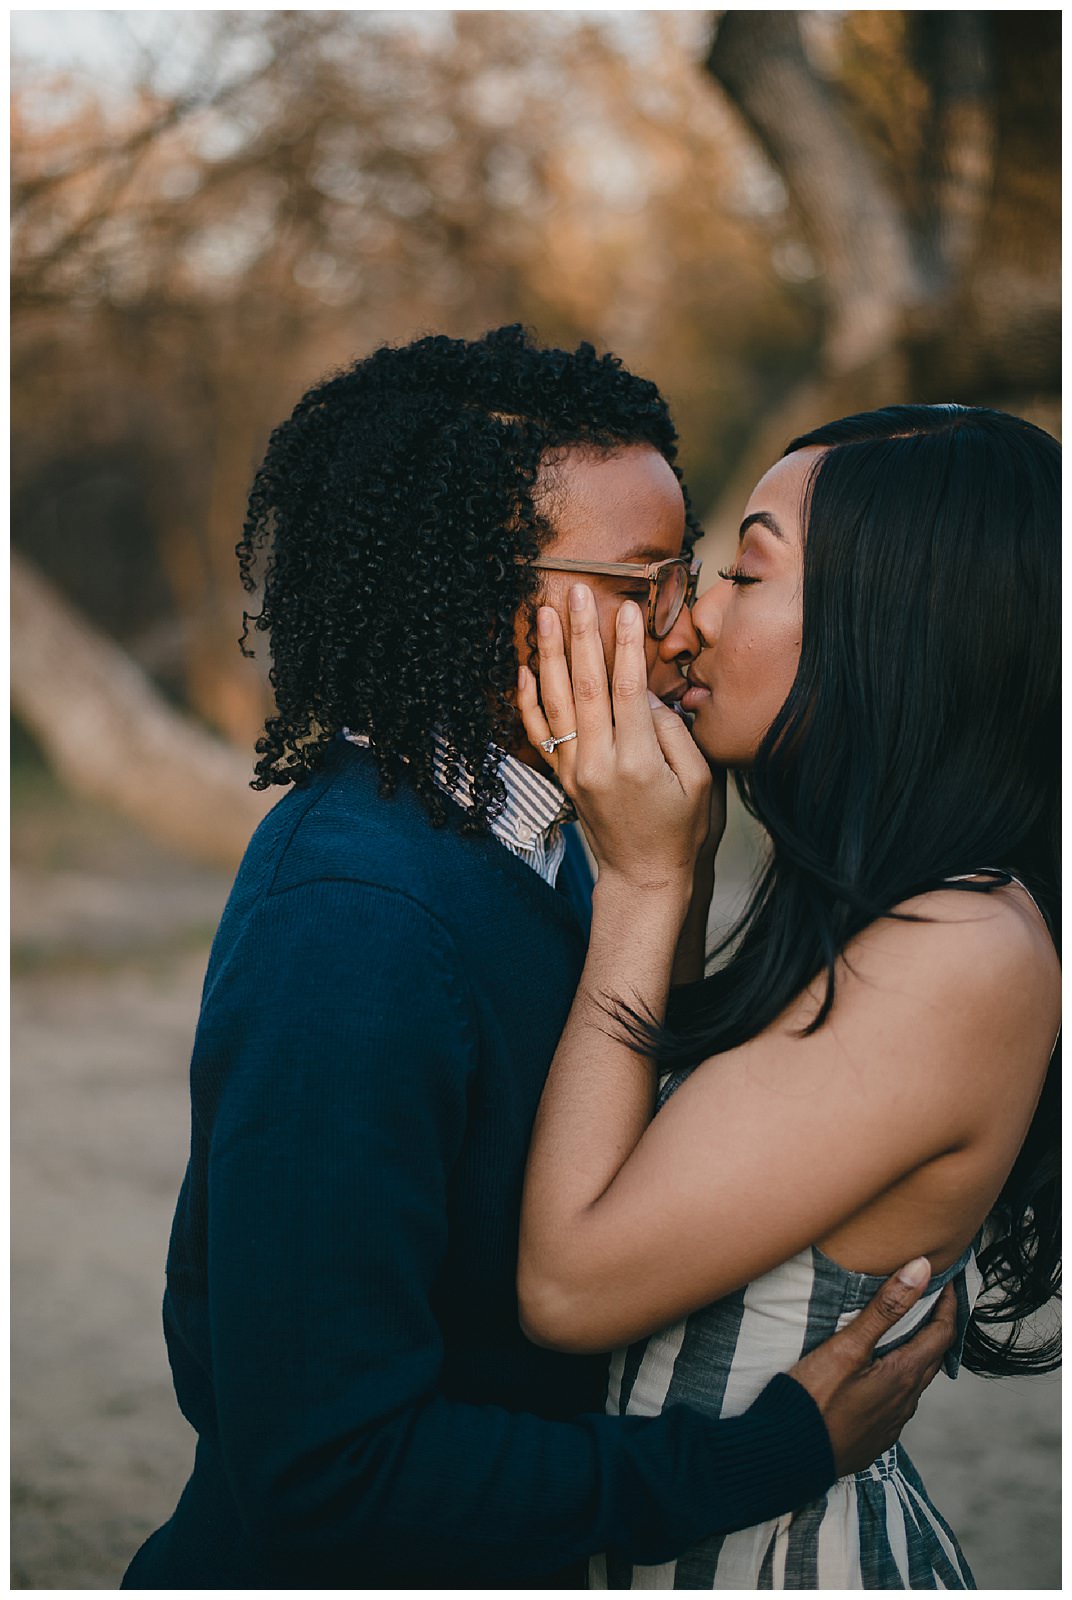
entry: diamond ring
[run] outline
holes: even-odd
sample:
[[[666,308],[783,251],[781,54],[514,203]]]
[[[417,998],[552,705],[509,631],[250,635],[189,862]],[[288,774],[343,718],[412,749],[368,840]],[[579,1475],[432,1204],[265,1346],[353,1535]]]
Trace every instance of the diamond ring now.
[[[558,737],[551,737],[540,742],[542,749],[548,754],[552,753],[557,746],[563,743],[568,742],[577,738],[577,730],[573,730],[562,736]]]

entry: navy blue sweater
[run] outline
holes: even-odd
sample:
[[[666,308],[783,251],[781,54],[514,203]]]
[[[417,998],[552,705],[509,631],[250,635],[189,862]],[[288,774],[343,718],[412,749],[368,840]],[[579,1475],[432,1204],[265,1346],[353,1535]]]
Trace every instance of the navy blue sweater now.
[[[536,1349],[519,1332],[515,1294],[516,1243],[525,1155],[538,1098],[583,965],[590,879],[576,840],[553,889],[493,839],[433,828],[412,793],[381,800],[370,754],[339,741],[316,780],[279,803],[254,834],[225,910],[210,957],[191,1069],[193,1143],[172,1231],[163,1313],[178,1403],[199,1436],[193,1472],[174,1515],[134,1556],[125,1588],[581,1587],[586,1556],[614,1546],[640,1564],[665,1561],[702,1537],[777,1515],[820,1494],[835,1477],[828,1437],[813,1401],[791,1378],[778,1377],[743,1418],[713,1421],[680,1406],[653,1420],[602,1416],[604,1362]]]

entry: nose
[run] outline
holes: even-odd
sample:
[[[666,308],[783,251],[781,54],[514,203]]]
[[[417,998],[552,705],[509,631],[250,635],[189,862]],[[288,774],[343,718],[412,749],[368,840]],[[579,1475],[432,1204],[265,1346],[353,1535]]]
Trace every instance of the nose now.
[[[720,629],[721,603],[727,585],[716,582],[711,585],[698,596],[692,608],[691,625],[694,634],[698,640],[698,650],[706,650],[717,641]]]
[[[702,645],[688,607],[682,606],[681,612],[668,633],[659,641],[658,650],[659,658],[667,663],[676,663],[682,672],[700,651]]]

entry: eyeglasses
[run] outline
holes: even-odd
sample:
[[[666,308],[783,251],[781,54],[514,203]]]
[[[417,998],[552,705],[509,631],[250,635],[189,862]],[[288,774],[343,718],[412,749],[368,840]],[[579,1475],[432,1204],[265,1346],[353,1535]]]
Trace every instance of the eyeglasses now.
[[[646,564],[583,562],[564,558],[538,557],[530,565],[545,570],[614,576],[631,576],[647,579],[649,589],[646,622],[648,634],[657,641],[665,638],[673,628],[684,606],[692,606],[696,597],[701,562],[699,558],[677,557]]]

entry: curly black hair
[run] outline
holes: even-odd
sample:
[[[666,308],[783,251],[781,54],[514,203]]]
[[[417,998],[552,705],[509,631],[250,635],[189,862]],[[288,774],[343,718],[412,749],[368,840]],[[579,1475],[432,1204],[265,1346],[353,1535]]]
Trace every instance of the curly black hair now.
[[[369,734],[383,794],[392,795],[405,771],[436,825],[445,822],[448,803],[433,779],[433,729],[446,741],[449,780],[465,769],[475,801],[463,824],[468,831],[483,832],[506,796],[496,769],[516,734],[516,714],[508,697],[516,684],[515,618],[521,614],[531,635],[541,575],[530,564],[554,533],[551,504],[536,476],[570,446],[608,454],[626,445],[649,444],[659,451],[677,474],[676,435],[666,403],[653,383],[627,372],[618,358],[582,342],[574,352],[542,347],[518,324],[470,341],[432,335],[401,347],[385,346],[309,390],[274,433],[253,484],[238,555],[243,586],[253,592],[258,557],[266,550],[262,609],[244,614],[243,653],[251,625],[269,633],[276,709],[256,744],[255,789],[304,780],[317,769],[333,739],[346,727]],[[689,537],[701,531],[687,509]]]

